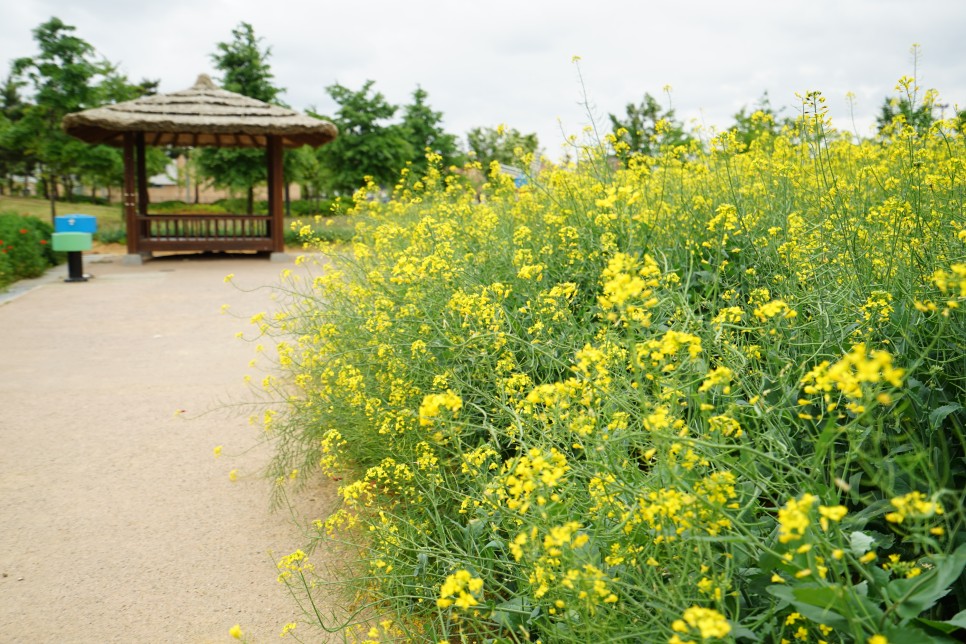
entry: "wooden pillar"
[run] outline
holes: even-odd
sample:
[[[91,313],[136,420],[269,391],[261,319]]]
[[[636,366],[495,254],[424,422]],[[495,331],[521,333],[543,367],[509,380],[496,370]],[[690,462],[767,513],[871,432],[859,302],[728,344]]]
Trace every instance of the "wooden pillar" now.
[[[284,252],[284,215],[283,192],[283,161],[282,152],[283,148],[281,140],[278,136],[268,135],[266,151],[268,174],[268,207],[271,220],[270,226],[273,252],[279,253]]]
[[[145,138],[144,132],[137,132],[135,136],[136,152],[137,176],[138,214],[144,215],[148,214],[148,187],[146,163]]]
[[[135,133],[125,131],[123,141],[124,184],[122,193],[127,236],[127,253],[132,254],[139,254],[139,239],[137,222],[135,168],[136,163],[135,156]]]

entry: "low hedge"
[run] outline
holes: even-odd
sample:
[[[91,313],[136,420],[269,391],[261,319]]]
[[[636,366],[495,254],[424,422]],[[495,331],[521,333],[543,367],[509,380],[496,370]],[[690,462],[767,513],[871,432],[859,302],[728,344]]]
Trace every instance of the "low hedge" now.
[[[51,242],[52,226],[48,223],[33,217],[22,216],[11,212],[0,213],[0,289],[20,279],[36,277],[42,274],[50,267],[60,263],[60,257],[52,249]]]

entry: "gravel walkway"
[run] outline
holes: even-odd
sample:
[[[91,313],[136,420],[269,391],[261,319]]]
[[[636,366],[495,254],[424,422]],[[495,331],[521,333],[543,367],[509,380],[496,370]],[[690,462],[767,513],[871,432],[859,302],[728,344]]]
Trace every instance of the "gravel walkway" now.
[[[279,584],[270,551],[277,558],[303,545],[302,538],[286,514],[269,511],[270,483],[259,474],[271,454],[247,420],[248,412],[232,408],[249,396],[243,380],[255,348],[235,338],[236,331],[250,331],[249,316],[273,306],[268,289],[245,293],[223,282],[229,272],[243,289],[274,284],[285,266],[259,258],[157,259],[135,267],[86,255],[85,271],[95,276],[87,283],[63,283],[64,266],[0,300],[0,642],[230,642],[229,629],[238,622],[250,642],[276,642],[282,625],[296,617],[293,603]],[[326,515],[335,501],[333,489],[313,489],[298,500],[296,514],[310,519]],[[239,317],[220,313],[226,302]],[[223,444],[222,456],[215,458],[213,448]],[[229,471],[238,470],[237,482],[229,481]]]

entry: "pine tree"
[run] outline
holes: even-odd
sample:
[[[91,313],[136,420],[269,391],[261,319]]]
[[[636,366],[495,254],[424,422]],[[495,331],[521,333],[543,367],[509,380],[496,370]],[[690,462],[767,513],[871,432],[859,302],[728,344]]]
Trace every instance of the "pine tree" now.
[[[267,62],[271,52],[270,48],[261,49],[261,39],[256,37],[252,25],[242,22],[232,32],[232,41],[217,43],[217,52],[211,56],[216,68],[224,74],[220,80],[224,89],[266,102],[278,104],[278,96],[283,90],[274,86],[272,82],[274,77]],[[254,187],[266,180],[266,169],[265,154],[262,150],[205,148],[198,153],[197,162],[203,174],[213,179],[216,185],[247,191],[247,213],[252,214],[254,210]]]

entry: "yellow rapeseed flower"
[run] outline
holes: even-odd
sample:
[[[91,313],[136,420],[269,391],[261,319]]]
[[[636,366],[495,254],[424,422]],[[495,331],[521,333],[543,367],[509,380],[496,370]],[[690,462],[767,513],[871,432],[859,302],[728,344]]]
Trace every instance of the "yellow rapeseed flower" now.
[[[682,618],[673,622],[671,628],[677,633],[690,633],[695,630],[703,640],[726,637],[731,631],[731,627],[725,616],[713,609],[693,606],[684,611]]]
[[[454,605],[459,608],[466,610],[479,604],[478,597],[483,587],[483,580],[477,577],[473,577],[470,572],[464,569],[449,575],[441,586],[440,596],[437,600],[437,606],[444,608]]]

